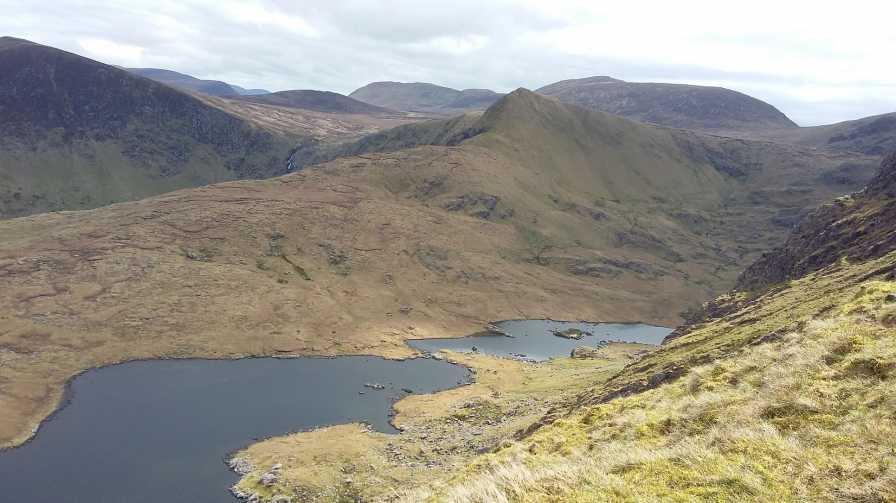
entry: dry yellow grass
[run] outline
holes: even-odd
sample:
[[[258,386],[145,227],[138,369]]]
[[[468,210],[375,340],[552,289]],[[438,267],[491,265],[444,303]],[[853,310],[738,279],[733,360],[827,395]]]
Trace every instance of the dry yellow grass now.
[[[830,307],[764,343],[745,346],[707,364],[693,367],[685,378],[638,394],[580,408],[499,452],[483,456],[455,474],[450,482],[407,490],[400,501],[466,503],[543,502],[758,501],[888,502],[896,500],[896,399],[891,395],[896,375],[896,328],[891,319],[896,282],[869,279],[862,272],[893,266],[896,253],[862,266],[838,265],[838,273],[860,280],[842,285],[835,295],[828,289]],[[828,270],[794,282],[785,290],[745,310],[753,314],[774,303],[778,308],[773,315],[782,326],[803,317],[802,304],[780,305],[791,291],[809,300],[831,285],[822,280],[832,272]],[[723,338],[728,324],[717,322],[703,328]],[[686,336],[679,344],[695,343]],[[660,350],[650,357],[663,357]]]
[[[429,117],[410,114],[356,114],[323,112],[236,100],[194,93],[197,98],[211,105],[242,118],[255,125],[269,131],[292,137],[310,137],[323,140],[336,141],[355,138],[381,130],[401,125],[429,119]]]
[[[476,375],[474,384],[430,395],[410,395],[397,403],[394,423],[403,430],[401,434],[391,435],[371,431],[362,425],[343,425],[269,439],[252,445],[234,456],[249,462],[255,468],[241,480],[237,487],[247,495],[257,493],[264,502],[280,494],[305,502],[350,501],[354,498],[389,500],[397,496],[404,487],[422,485],[447,475],[466,464],[482,450],[496,446],[520,429],[530,424],[555,403],[572,397],[584,385],[596,385],[606,380],[624,365],[651,347],[633,344],[614,344],[600,350],[602,358],[583,360],[564,358],[536,364],[472,354],[447,353],[450,359],[471,367]],[[259,483],[263,474],[276,464],[282,464],[280,481],[271,488]]]

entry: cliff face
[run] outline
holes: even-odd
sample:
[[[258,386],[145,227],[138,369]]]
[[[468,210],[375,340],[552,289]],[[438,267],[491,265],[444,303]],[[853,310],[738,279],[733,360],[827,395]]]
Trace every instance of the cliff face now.
[[[818,209],[797,228],[784,245],[765,254],[743,273],[736,284],[738,290],[754,291],[813,272],[843,259],[850,261],[862,261],[882,256],[896,248],[896,169],[896,151],[884,159],[879,172],[868,184],[865,190],[850,196],[845,196]]]

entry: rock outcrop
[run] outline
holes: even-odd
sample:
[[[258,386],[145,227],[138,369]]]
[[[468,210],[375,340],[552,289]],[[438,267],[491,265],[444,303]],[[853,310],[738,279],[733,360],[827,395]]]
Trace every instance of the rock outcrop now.
[[[863,191],[839,199],[818,209],[799,225],[783,246],[765,254],[745,271],[737,281],[736,290],[756,291],[818,270],[842,260],[853,261],[862,261],[882,256],[896,248],[896,233],[892,233],[892,224],[896,219],[896,151],[883,160],[880,170]]]

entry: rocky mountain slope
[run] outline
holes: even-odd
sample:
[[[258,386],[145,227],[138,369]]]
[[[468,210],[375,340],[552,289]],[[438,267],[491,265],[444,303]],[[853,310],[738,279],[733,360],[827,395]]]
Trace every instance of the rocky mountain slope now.
[[[171,87],[83,57],[19,39],[5,38],[0,39],[0,172],[0,218],[65,209],[91,208],[181,188],[234,179],[266,177],[286,173],[291,142]]]
[[[153,68],[125,68],[130,72],[171,86],[215,96],[230,96],[268,94],[269,91],[262,89],[247,89],[220,81],[214,80],[199,79],[193,76],[169,70]]]
[[[841,198],[820,208],[799,225],[783,246],[770,251],[749,267],[739,279],[737,287],[743,290],[763,289],[800,277],[829,266],[839,261],[864,262],[887,254],[896,249],[896,233],[893,228],[896,217],[896,153],[891,153],[882,163],[880,171],[863,192]]]
[[[427,83],[375,82],[355,90],[349,96],[354,99],[375,105],[395,110],[433,113],[443,115],[456,115],[471,111],[484,110],[500,99],[502,95],[486,89],[473,89],[459,90]]]
[[[739,92],[717,87],[660,83],[640,83],[628,82],[604,76],[567,80],[542,87],[535,92],[556,98],[563,102],[587,108],[611,113],[640,121],[681,128],[705,130],[744,130],[778,128],[793,128],[797,125],[771,105]]]
[[[291,90],[259,95],[241,97],[242,100],[256,103],[260,103],[284,107],[296,108],[323,112],[357,114],[389,114],[394,115],[398,114],[393,110],[369,104],[335,92],[310,90]]]
[[[784,145],[720,138],[641,124],[615,116],[568,106],[525,90],[512,93],[479,116],[404,129],[437,128],[415,142],[401,134],[374,144],[379,152],[363,152],[275,179],[223,183],[87,211],[37,215],[0,222],[0,273],[5,287],[0,290],[0,410],[0,444],[20,443],[59,402],[66,379],[86,368],[137,358],[290,354],[355,354],[408,355],[405,338],[470,334],[496,318],[555,318],[676,323],[680,311],[729,287],[742,266],[784,236],[793,218],[822,201],[863,184],[873,172],[850,155],[803,151]],[[846,163],[852,166],[846,181],[826,176]],[[393,151],[388,144],[398,141],[417,146]]]

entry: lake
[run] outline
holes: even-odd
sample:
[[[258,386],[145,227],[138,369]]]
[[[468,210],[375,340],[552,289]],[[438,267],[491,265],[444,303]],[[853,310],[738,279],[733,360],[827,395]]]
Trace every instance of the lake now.
[[[407,388],[417,393],[430,393],[458,386],[470,380],[467,368],[431,359],[398,361],[359,356],[331,358],[212,360],[161,360],[132,362],[88,371],[74,379],[69,388],[69,403],[41,426],[36,438],[20,447],[0,452],[0,495],[2,501],[26,503],[217,503],[235,500],[228,490],[239,478],[224,463],[229,454],[261,438],[327,425],[362,421],[383,432],[396,432],[389,422],[392,404]],[[369,389],[364,383],[384,384],[384,390]]]
[[[477,351],[496,356],[522,358],[541,361],[560,356],[569,356],[573,348],[580,346],[596,346],[602,341],[624,342],[650,344],[660,344],[665,336],[671,333],[672,329],[643,324],[599,323],[558,321],[550,320],[509,320],[493,323],[504,335],[496,333],[481,334],[458,338],[418,339],[408,341],[409,345],[421,351],[432,353],[442,350],[451,350],[461,352],[471,352],[475,346]],[[568,339],[554,335],[553,331],[562,331],[573,328],[590,334],[579,340]]]
[[[228,455],[260,439],[333,424],[364,422],[380,432],[397,432],[389,422],[393,403],[409,390],[415,393],[432,393],[470,382],[471,375],[467,368],[434,359],[424,358],[396,361],[373,357],[349,356],[334,358],[266,358],[231,360],[157,360],[132,362],[91,370],[73,379],[67,391],[68,403],[41,426],[36,437],[22,446],[0,452],[0,495],[4,501],[27,503],[216,503],[235,500],[228,490],[239,478],[224,464]],[[568,354],[574,347],[612,341],[658,344],[672,330],[648,325],[569,322],[543,320],[512,320],[494,324],[508,334],[408,341],[411,346],[425,352],[473,350],[498,356],[523,355],[537,361]],[[552,331],[574,328],[590,333],[579,341],[553,336]],[[364,384],[382,384],[385,389],[372,389]]]

